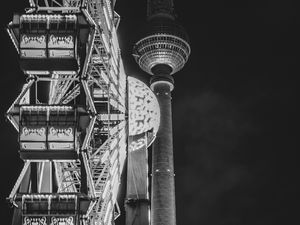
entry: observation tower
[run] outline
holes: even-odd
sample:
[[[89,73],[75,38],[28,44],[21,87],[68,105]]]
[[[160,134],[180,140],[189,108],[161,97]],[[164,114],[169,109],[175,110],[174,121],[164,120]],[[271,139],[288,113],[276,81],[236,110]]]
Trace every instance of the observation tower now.
[[[158,100],[160,108],[160,127],[158,131],[156,139],[153,144],[152,155],[152,177],[151,200],[151,225],[176,225],[174,171],[173,155],[172,124],[171,99],[171,92],[174,88],[174,80],[172,76],[184,66],[190,54],[190,48],[187,35],[184,29],[175,19],[173,0],[148,0],[147,13],[148,26],[145,36],[135,44],[133,51],[133,55],[140,68],[152,76],[150,81],[151,87]]]

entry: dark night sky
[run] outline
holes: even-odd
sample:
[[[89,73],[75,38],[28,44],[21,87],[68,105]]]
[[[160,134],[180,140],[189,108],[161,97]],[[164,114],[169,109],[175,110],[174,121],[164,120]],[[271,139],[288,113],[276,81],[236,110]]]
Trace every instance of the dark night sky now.
[[[297,36],[299,28],[299,20],[296,16],[296,5],[290,2],[273,0],[267,1],[215,1],[175,0],[175,6],[179,21],[184,25],[190,37],[192,53],[184,69],[175,75],[175,89],[173,93],[173,119],[176,186],[177,224],[210,225],[261,225],[288,224],[295,220],[300,209],[296,200],[298,174],[296,170],[297,165],[296,148],[296,74],[296,56],[299,40]],[[10,1],[1,13],[1,89],[1,115],[7,110],[19,92],[25,79],[20,72],[15,51],[4,29],[6,24],[11,20],[13,11],[21,11],[27,3],[22,6],[16,1]],[[119,30],[119,38],[125,67],[128,75],[139,77],[146,82],[150,78],[138,68],[131,55],[132,46],[140,36],[140,29],[145,23],[146,1],[137,0],[125,1],[117,0],[116,10],[122,18]],[[12,188],[22,167],[22,162],[18,159],[17,146],[17,134],[9,123],[1,116],[1,194],[0,205],[2,219],[1,225],[9,224],[11,213],[5,200]]]

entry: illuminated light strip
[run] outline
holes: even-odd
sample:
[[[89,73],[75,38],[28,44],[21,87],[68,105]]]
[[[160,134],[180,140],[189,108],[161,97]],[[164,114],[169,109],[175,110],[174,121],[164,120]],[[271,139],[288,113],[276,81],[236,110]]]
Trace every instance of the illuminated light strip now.
[[[80,153],[82,154],[83,162],[86,172],[88,180],[90,185],[89,185],[90,187],[92,198],[95,198],[95,188],[93,180],[91,173],[91,171],[89,167],[89,162],[85,153],[84,152]]]
[[[59,75],[55,73],[56,74],[52,74],[51,78],[56,79],[50,83],[50,87],[49,98],[49,104],[52,104],[54,101],[54,96],[56,93],[56,86],[58,82],[58,80],[56,80],[59,76]]]
[[[127,139],[125,133],[122,133],[124,134],[120,137],[119,146],[119,153],[121,154],[123,150],[126,155],[127,150],[126,148],[127,144]]]
[[[106,49],[106,52],[109,53],[110,51],[109,45],[107,39],[106,40],[106,35],[103,33],[101,33],[102,40]]]
[[[112,79],[114,84],[117,85],[118,83],[117,76],[116,78],[116,73],[113,66],[111,67],[109,73],[110,71],[110,75]],[[111,59],[110,61],[112,66],[113,62],[112,58],[111,57]]]
[[[110,21],[108,17],[107,10],[105,6],[103,8],[104,14],[106,21],[107,26],[109,30],[111,30],[111,26]]]
[[[114,137],[110,144],[110,149],[111,151],[115,151],[115,148],[118,143],[117,137]]]
[[[95,124],[96,119],[97,119],[95,115],[91,120],[88,128],[87,131],[84,141],[82,145],[82,149],[85,150],[87,149],[90,141],[93,129],[93,128]]]
[[[111,189],[112,194],[112,200],[115,202],[118,191],[119,186],[120,182],[120,178],[118,170],[117,170],[115,174],[116,174],[112,182],[112,186],[111,184],[112,190]]]
[[[121,172],[122,171],[124,167],[125,161],[127,154],[126,148],[127,146],[125,141],[124,146],[125,147],[121,147],[120,155],[119,159],[120,165]]]
[[[50,15],[36,14],[23,14],[25,15],[21,15],[20,20],[21,21],[42,21],[40,20],[48,21],[46,20],[50,18]],[[54,17],[55,16],[55,18],[61,19],[62,17],[59,18],[58,15],[52,15],[51,16]]]
[[[118,155],[118,148],[116,148],[113,152],[109,160],[110,160],[111,165],[112,164],[116,161],[118,161],[116,159]]]
[[[112,33],[112,42],[115,49],[115,53],[118,57],[119,55],[119,45],[117,35],[116,29],[114,26],[111,33]],[[116,58],[118,58],[117,56]]]
[[[115,48],[117,48],[113,45],[112,44],[112,49],[111,54],[112,52],[112,58],[115,63],[116,65],[119,60],[118,53],[117,55]]]
[[[43,163],[39,164],[41,168],[40,168],[38,173],[41,175],[43,175],[45,166],[45,162],[41,162]],[[41,192],[43,179],[40,178],[38,184],[39,182],[38,187],[38,192],[40,193]]]
[[[125,130],[125,126],[119,133],[120,143],[124,143],[123,142],[126,144],[127,142],[127,138],[126,137],[128,132],[126,128]],[[124,147],[122,146],[121,146],[119,147]]]
[[[109,225],[113,225],[112,222],[113,213],[109,214],[108,220],[105,224]]]
[[[58,195],[57,196],[53,196],[53,194],[44,194],[40,193],[36,194],[35,193],[32,193],[28,194],[23,194],[22,197],[23,200],[33,200],[50,199],[58,199],[56,198],[65,199],[77,199],[77,197],[76,195],[72,193],[68,194],[64,194],[58,193]]]
[[[92,99],[88,84],[87,85],[87,81],[83,80],[82,81],[82,85],[84,89],[85,93],[87,97],[88,102],[91,109],[92,113],[97,113],[96,109],[94,105],[94,103]]]
[[[108,160],[109,155],[109,151],[107,151],[109,150],[105,151],[101,157],[100,162],[102,164],[107,160]]]
[[[81,76],[84,77],[86,76],[87,71],[90,60],[92,55],[93,49],[94,44],[96,35],[96,31],[95,26],[92,30],[91,35],[90,33],[91,37],[92,37],[90,42],[88,46],[88,52],[84,62],[84,66],[83,67]]]
[[[119,120],[124,120],[125,118],[125,114],[98,114],[98,116],[97,116],[99,120],[110,120],[114,121]]]
[[[37,77],[37,81],[56,81],[54,80],[61,81],[79,81],[79,78],[73,77],[61,77],[56,79],[51,77]],[[36,73],[38,74],[36,75],[42,75],[40,74]]]
[[[13,31],[12,33],[9,29],[7,29],[8,35],[9,33],[10,39],[11,39],[13,43],[15,48],[16,48],[18,54],[20,54],[18,44],[19,43],[16,38],[14,34],[13,35]],[[13,24],[12,23],[11,21],[9,25]]]
[[[115,204],[115,200],[116,201],[119,188],[120,184],[120,180],[118,179],[116,179],[114,185],[113,183],[112,192],[112,198]]]
[[[111,200],[108,204],[107,209],[106,207],[106,212],[104,218],[104,224],[107,224],[107,221],[109,217],[108,216],[111,212],[112,205]]]
[[[119,171],[117,170],[115,170],[115,172],[111,177],[112,182],[111,183],[112,185],[110,186],[114,187],[115,183],[118,182],[119,182]]]
[[[18,97],[15,100],[7,111],[7,115],[8,114],[11,112],[15,105],[19,103],[25,95],[31,86],[35,81],[33,79],[28,82],[28,83],[24,85],[22,90]]]
[[[114,61],[115,59],[116,65],[120,60],[119,47],[113,40],[113,36],[112,38],[112,44],[111,42],[112,50],[112,54]]]
[[[115,62],[112,58],[110,61],[113,69],[114,70],[114,75],[117,76],[115,74],[118,74],[119,71],[118,70]],[[117,81],[114,82],[117,84]],[[115,79],[116,81],[116,78]]]
[[[44,14],[23,14],[22,16],[21,14],[20,20],[31,20],[29,21],[36,20],[50,20],[47,22],[50,22],[52,20],[57,20],[62,21],[63,19],[67,19],[67,20],[76,22],[78,16],[70,14],[69,15],[51,14],[46,15]],[[47,8],[51,8],[51,7],[47,7]],[[57,8],[55,7],[53,7],[53,8]],[[69,6],[68,9],[70,9]],[[43,7],[38,7],[41,8]]]
[[[124,74],[123,76],[123,74],[120,70],[119,77],[119,86],[122,90],[126,90],[126,79]]]
[[[114,175],[116,170],[118,167],[117,167],[119,163],[119,161],[117,160],[115,160],[113,165],[110,169],[110,175],[113,176]]]
[[[110,186],[111,180],[109,179],[107,179],[107,182],[105,184],[104,189],[102,193],[102,199],[105,199],[107,196],[108,192],[110,188]]]
[[[24,71],[24,73],[30,75],[30,74],[35,75],[48,75],[51,73],[48,71],[34,71],[26,70],[28,71]],[[37,77],[37,79],[42,79],[39,77]]]
[[[29,111],[72,111],[73,109],[73,107],[71,106],[56,106],[58,105],[53,106],[49,105],[47,106],[31,105],[32,106],[23,105],[22,107],[21,105],[21,110],[26,111],[26,110]]]
[[[119,94],[116,88],[115,89],[115,85],[110,85],[110,89],[116,97],[117,96],[119,95]]]
[[[168,34],[155,34],[153,35],[148,36],[144,38],[143,38],[136,43],[136,45],[141,45],[142,42],[147,43],[144,48],[148,46],[152,45],[152,41],[150,40],[156,41],[159,37],[162,41],[162,38],[166,38],[181,43],[181,42],[184,43],[184,47],[188,49],[188,52],[192,51],[191,50],[189,44],[183,39],[177,36]],[[179,45],[173,45],[177,47]]]
[[[106,6],[107,7],[110,18],[111,20],[113,16],[112,10],[110,6],[111,2],[110,0],[105,0]]]
[[[124,69],[124,65],[123,65],[122,61],[120,61],[119,70],[120,68],[119,77],[119,83],[125,90],[126,84],[126,74]]]

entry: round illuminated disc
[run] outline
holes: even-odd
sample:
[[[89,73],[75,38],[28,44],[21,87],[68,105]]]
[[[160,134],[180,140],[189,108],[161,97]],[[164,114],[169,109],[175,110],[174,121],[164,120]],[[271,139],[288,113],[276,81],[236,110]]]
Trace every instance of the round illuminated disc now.
[[[129,136],[137,135],[149,131],[153,129],[153,135],[155,136],[159,127],[160,119],[160,111],[158,102],[155,95],[148,86],[139,80],[133,77],[128,77],[129,101]]]

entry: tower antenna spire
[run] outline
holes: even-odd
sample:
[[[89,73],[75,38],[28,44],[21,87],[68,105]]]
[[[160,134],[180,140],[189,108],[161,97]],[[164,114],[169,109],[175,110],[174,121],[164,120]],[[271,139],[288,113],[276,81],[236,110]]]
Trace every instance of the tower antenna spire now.
[[[150,20],[156,17],[167,17],[173,20],[175,19],[174,9],[174,5],[173,0],[147,0],[147,19]]]

